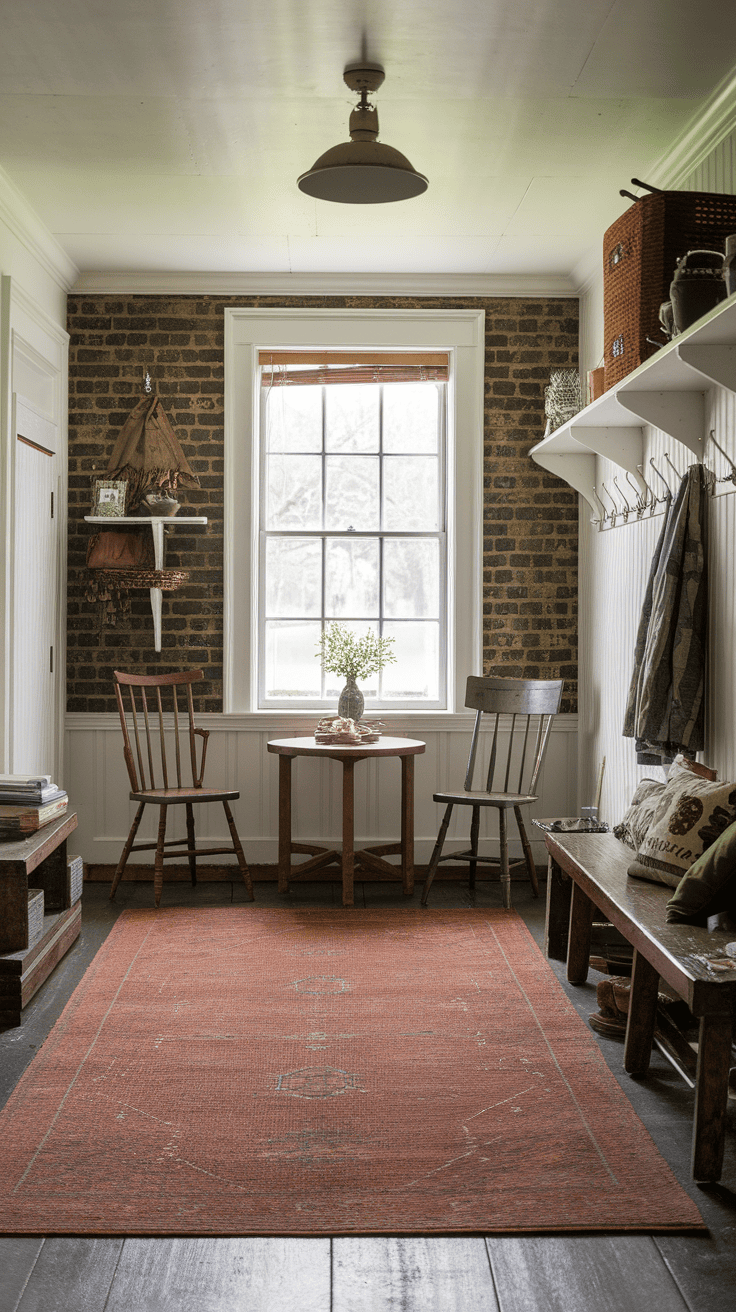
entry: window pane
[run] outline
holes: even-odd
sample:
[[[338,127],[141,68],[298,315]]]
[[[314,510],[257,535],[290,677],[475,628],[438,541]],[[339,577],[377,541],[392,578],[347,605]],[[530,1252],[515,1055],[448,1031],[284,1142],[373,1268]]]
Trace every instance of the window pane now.
[[[270,389],[264,388],[266,398],[266,449],[275,452],[320,452],[322,448],[322,389],[318,386],[300,386],[284,385]]]
[[[268,539],[266,546],[265,585],[265,604],[267,617],[320,617],[322,601],[321,577],[322,565],[321,539],[276,539]]]
[[[378,385],[347,384],[343,385],[331,385],[325,388],[326,421],[325,450],[333,452],[377,452],[379,448],[379,399],[380,393]]]
[[[388,453],[436,453],[438,449],[438,415],[439,395],[437,386],[429,383],[397,383],[384,386],[383,413],[383,450]]]
[[[361,456],[326,456],[325,529],[346,531],[350,527],[356,530],[374,530],[379,528],[379,457]]]
[[[337,618],[350,617],[378,617],[379,611],[379,544],[377,539],[354,539],[327,540],[325,559],[325,609],[328,616]]]
[[[438,457],[389,456],[384,459],[384,529],[391,531],[434,531],[439,530]]]
[[[440,545],[437,539],[387,539],[384,544],[384,564],[383,577],[384,599],[384,615],[389,618],[439,618],[440,593],[439,576]]]
[[[382,696],[387,699],[416,699],[437,700],[439,685],[439,624],[435,622],[385,622],[382,636],[395,638],[396,664],[385,666],[382,675]]]
[[[269,455],[266,462],[266,527],[272,529],[321,529],[322,469],[322,456],[300,455]]]
[[[319,622],[276,621],[266,621],[265,630],[265,695],[270,698],[318,698],[321,694],[321,671],[317,649],[321,633],[321,626]]]

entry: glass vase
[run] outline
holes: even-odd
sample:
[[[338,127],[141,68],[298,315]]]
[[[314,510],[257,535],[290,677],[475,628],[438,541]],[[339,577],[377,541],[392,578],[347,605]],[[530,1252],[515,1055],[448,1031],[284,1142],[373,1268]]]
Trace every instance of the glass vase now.
[[[338,704],[338,715],[344,718],[348,718],[358,722],[362,716],[365,704],[363,695],[357,685],[354,677],[347,675],[345,686],[341,692]]]

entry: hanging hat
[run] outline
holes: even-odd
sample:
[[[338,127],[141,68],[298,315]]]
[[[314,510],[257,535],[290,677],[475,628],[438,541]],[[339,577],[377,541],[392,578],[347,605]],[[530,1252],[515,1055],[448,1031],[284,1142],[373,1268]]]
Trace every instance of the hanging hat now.
[[[128,417],[120,432],[108,466],[108,477],[128,481],[127,510],[129,514],[138,507],[146,494],[164,486],[174,489],[180,484],[189,487],[200,487],[199,480],[192,470],[164,410],[158,394],[143,397]]]

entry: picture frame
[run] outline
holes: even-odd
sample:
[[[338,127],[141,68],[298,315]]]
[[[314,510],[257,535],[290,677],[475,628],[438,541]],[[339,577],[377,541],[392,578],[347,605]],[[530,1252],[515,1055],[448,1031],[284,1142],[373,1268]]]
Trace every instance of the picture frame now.
[[[127,486],[127,480],[95,479],[93,485],[94,498],[92,510],[92,516],[121,517],[125,516],[125,506]]]

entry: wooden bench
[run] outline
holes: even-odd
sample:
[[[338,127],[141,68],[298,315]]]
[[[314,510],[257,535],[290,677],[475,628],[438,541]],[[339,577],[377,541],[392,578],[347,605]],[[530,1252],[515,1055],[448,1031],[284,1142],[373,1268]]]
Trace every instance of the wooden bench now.
[[[736,1009],[736,970],[720,973],[708,963],[724,956],[725,944],[734,938],[733,932],[666,923],[665,911],[672,889],[626,876],[633,853],[611,834],[546,834],[545,839],[550,858],[547,892],[546,947],[548,956],[567,961],[567,979],[574,985],[587,981],[594,913],[596,907],[624,936],[634,949],[630,1003],[624,1050],[624,1068],[634,1078],[644,1078],[648,1070],[654,1036],[658,986],[660,975],[683,998],[699,1021],[699,1040],[695,1078],[696,1092],[692,1156],[692,1177],[699,1181],[719,1180],[723,1164],[733,1019]]]

